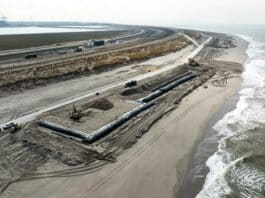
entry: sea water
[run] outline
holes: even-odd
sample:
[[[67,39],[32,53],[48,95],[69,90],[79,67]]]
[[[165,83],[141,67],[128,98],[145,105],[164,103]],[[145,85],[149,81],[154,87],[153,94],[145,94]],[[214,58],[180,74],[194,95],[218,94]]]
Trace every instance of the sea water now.
[[[27,34],[31,34],[50,33],[58,33],[77,32],[86,32],[103,31],[107,30],[107,27],[103,26],[70,26],[52,27],[42,27],[33,26],[29,27],[1,27],[0,30],[0,35],[8,35]]]
[[[238,94],[238,100],[233,110],[226,114],[214,125],[210,135],[199,147],[200,156],[207,156],[205,163],[208,168],[206,179],[202,175],[202,166],[193,166],[193,178],[191,182],[194,185],[202,176],[204,184],[202,188],[196,197],[201,198],[233,197],[234,198],[261,198],[265,197],[265,27],[259,26],[242,26],[232,27],[225,27],[199,28],[200,29],[209,30],[217,32],[224,32],[236,34],[249,42],[247,53],[248,58],[244,65],[244,71],[242,75],[243,80],[241,89]],[[212,150],[214,146],[216,147],[213,153],[209,152],[209,144]],[[211,157],[206,155],[211,153]],[[189,185],[189,189],[194,187]]]

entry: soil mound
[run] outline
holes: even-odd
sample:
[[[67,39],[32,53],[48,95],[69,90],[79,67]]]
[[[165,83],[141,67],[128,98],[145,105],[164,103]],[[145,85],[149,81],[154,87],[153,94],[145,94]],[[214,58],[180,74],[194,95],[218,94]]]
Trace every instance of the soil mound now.
[[[128,96],[138,94],[142,92],[143,90],[140,88],[131,88],[127,89],[121,92],[121,95],[124,96]]]
[[[89,108],[99,109],[102,110],[106,111],[112,109],[114,107],[113,103],[106,99],[100,99],[92,103],[83,105],[82,108],[88,109]]]

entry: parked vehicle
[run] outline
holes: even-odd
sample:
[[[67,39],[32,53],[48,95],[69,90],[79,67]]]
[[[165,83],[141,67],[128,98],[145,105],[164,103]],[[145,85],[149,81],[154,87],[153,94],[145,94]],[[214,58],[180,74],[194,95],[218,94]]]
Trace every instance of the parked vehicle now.
[[[135,80],[131,80],[133,81],[126,82],[124,87],[132,87],[137,85],[137,81]]]
[[[38,57],[37,54],[27,54],[26,56],[25,54],[25,59],[33,59]]]

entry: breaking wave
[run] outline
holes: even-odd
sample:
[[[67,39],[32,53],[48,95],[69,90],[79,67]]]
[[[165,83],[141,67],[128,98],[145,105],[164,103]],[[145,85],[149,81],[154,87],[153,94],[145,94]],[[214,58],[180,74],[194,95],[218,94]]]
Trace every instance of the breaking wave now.
[[[210,198],[227,197],[265,197],[265,42],[258,41],[253,38],[245,36],[240,36],[249,42],[247,53],[248,59],[245,65],[245,71],[243,74],[243,82],[242,89],[239,93],[240,97],[235,109],[224,116],[221,120],[217,122],[214,128],[220,138],[217,152],[209,158],[206,164],[210,170],[202,190],[197,196],[199,198],[212,197]]]

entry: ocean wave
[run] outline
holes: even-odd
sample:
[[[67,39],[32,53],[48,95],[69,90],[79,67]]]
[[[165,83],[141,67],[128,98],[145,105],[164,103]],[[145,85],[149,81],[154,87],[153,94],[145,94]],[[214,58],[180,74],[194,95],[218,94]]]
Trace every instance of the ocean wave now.
[[[247,51],[248,59],[245,64],[245,72],[242,74],[243,78],[242,89],[239,93],[240,97],[235,109],[224,116],[221,120],[217,122],[214,128],[220,138],[218,150],[214,155],[210,157],[206,163],[210,170],[202,190],[197,196],[199,198],[209,197],[214,198],[227,196],[232,197],[265,197],[265,169],[261,168],[260,163],[265,166],[265,149],[263,149],[265,142],[265,61],[265,42],[261,42],[247,36],[239,35],[244,39],[248,41],[249,45]]]

